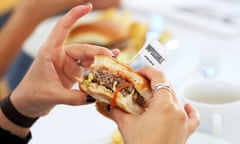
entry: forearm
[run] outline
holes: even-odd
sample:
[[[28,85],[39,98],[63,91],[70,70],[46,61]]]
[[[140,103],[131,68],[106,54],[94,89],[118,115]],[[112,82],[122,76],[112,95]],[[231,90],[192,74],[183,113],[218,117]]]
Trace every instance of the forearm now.
[[[41,22],[40,18],[35,17],[31,16],[26,12],[21,10],[17,8],[13,14],[7,22],[3,27],[0,32],[0,43],[1,41],[0,48],[0,66],[1,64],[0,71],[0,76],[4,76],[3,75],[16,56],[25,41],[28,37],[34,30],[37,25]]]

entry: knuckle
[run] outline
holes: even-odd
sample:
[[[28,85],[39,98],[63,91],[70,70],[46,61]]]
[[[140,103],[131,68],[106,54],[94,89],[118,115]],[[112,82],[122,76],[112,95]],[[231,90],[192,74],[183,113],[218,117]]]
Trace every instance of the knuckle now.
[[[175,109],[172,103],[170,102],[166,102],[168,103],[164,103],[162,107],[163,108],[161,108],[164,113],[172,113],[174,110]]]
[[[181,123],[185,123],[187,121],[187,117],[185,112],[183,110],[179,110],[178,113],[178,118]]]
[[[200,125],[200,119],[198,117],[196,120],[196,127],[199,127]]]

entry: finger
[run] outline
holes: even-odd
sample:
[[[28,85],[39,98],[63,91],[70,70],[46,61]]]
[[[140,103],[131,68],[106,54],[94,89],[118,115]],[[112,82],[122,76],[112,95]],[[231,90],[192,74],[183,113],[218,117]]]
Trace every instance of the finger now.
[[[151,66],[147,66],[143,67],[142,69],[140,69],[139,73],[151,81],[151,85],[152,83],[153,85],[157,83],[165,83],[169,81],[167,79],[163,72],[160,71],[156,69]]]
[[[133,115],[132,115],[128,113],[124,112],[117,108],[113,108],[115,109],[111,109],[110,115],[111,113],[112,118],[117,124],[120,129],[122,129],[123,124],[126,124],[134,119]]]
[[[177,97],[176,92],[172,86],[171,85],[172,88],[171,93],[174,100],[177,104],[181,104],[180,99]]]
[[[61,91],[58,90],[57,93],[58,91],[58,97],[56,97],[56,103],[59,104],[75,105],[82,105],[87,104],[86,95],[87,97],[86,93],[83,92],[78,90],[69,89],[61,88]]]
[[[152,88],[155,84],[162,83],[169,83],[164,73],[150,66],[145,66],[147,67],[144,67],[138,72],[145,77],[149,80],[150,80],[151,86]],[[164,100],[169,100],[173,99],[175,103],[178,103],[179,105],[179,101],[173,89],[170,91],[164,88],[162,88],[153,93],[153,104],[154,102],[158,103],[155,105],[159,105],[159,103],[166,101]]]
[[[80,60],[82,66],[88,66],[90,62],[94,60],[94,56],[97,55],[101,55],[114,56],[114,53],[110,50],[106,48],[98,46],[85,44],[74,44],[66,47],[66,54],[72,58],[76,60]]]
[[[62,46],[64,44],[64,40],[65,40],[72,26],[78,19],[86,14],[91,11],[92,7],[92,5],[91,4],[87,4],[85,5],[81,5],[77,6],[72,9],[64,16],[59,20],[51,33],[48,39],[50,40],[47,43],[49,44],[48,47],[55,47]]]
[[[187,112],[188,120],[188,125],[187,125],[189,133],[188,134],[190,135],[196,130],[200,123],[199,117],[199,113],[198,112],[194,107],[189,104],[186,104],[184,107],[186,114]]]
[[[75,77],[78,76],[76,77],[80,76],[83,71],[76,62],[76,61],[70,58],[66,58],[65,62],[63,66],[63,69],[60,69],[58,72],[61,78],[65,78],[62,76],[65,76],[68,81],[69,79],[71,83],[69,84],[72,85],[75,81],[76,83],[76,81]]]
[[[112,52],[114,55],[114,57],[118,57],[120,53],[120,50],[118,49],[113,49]]]

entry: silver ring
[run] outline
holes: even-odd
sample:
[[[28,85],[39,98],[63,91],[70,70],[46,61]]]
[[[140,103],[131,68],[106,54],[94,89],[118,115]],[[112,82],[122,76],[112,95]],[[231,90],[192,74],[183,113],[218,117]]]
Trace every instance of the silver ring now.
[[[81,60],[79,60],[75,63],[78,65],[79,69],[82,69],[83,67],[81,64]]]
[[[76,62],[78,66],[81,66],[81,61],[80,60],[76,60],[78,61]]]
[[[170,84],[166,83],[157,83],[159,84],[155,84],[152,88],[152,92],[154,93],[160,89],[165,89],[169,91],[170,93],[172,91],[171,86]]]

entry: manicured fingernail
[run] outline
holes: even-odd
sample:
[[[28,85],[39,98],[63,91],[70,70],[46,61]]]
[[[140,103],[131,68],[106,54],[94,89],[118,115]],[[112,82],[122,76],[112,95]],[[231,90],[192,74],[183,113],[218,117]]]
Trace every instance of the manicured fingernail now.
[[[83,5],[88,5],[92,6],[92,3],[90,2],[84,2]]]
[[[88,103],[92,103],[96,101],[96,99],[89,95],[87,95],[86,98],[86,102]]]
[[[108,103],[107,107],[107,111],[110,112],[111,111],[111,107]]]

